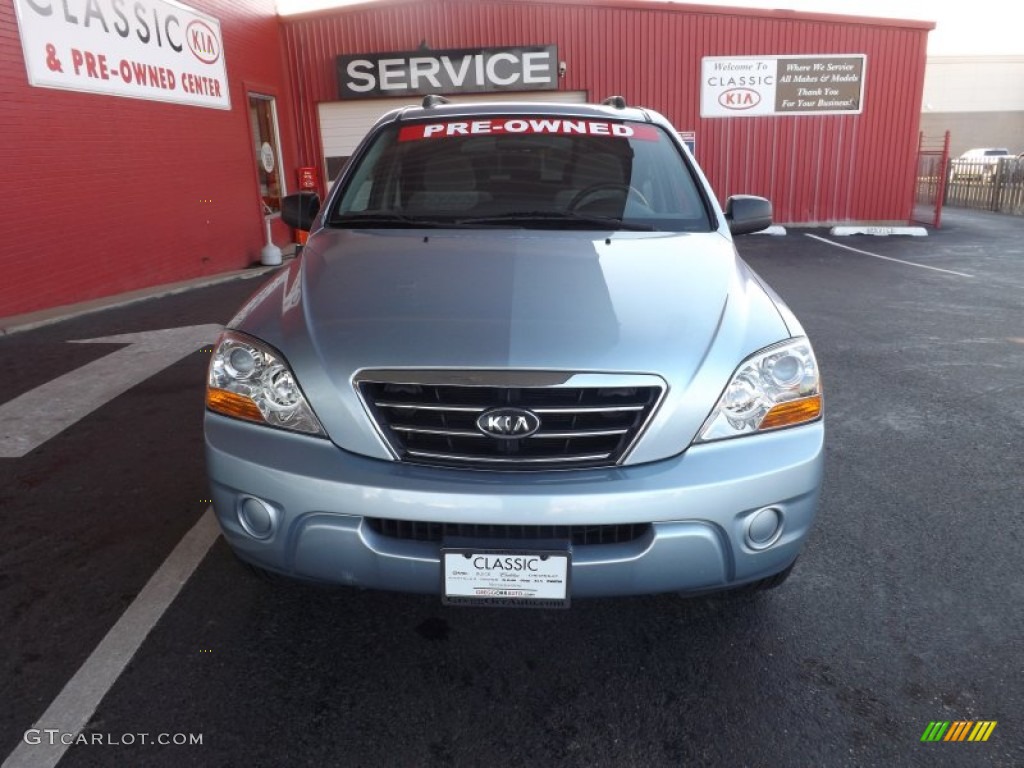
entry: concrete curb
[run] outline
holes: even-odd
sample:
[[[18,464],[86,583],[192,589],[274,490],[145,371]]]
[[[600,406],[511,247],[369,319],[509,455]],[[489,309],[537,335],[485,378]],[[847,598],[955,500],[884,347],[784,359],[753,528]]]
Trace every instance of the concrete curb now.
[[[862,235],[883,236],[899,235],[919,237],[928,236],[927,230],[923,227],[899,226],[835,226],[830,231],[831,236],[846,236],[862,234]]]
[[[765,229],[750,234],[776,236],[784,236],[788,233],[785,227],[778,225],[772,225]]]
[[[257,278],[281,268],[280,266],[252,268],[197,278],[176,283],[160,285],[103,298],[23,314],[0,318],[0,337],[38,328],[84,315],[186,292],[195,289],[232,281]]]

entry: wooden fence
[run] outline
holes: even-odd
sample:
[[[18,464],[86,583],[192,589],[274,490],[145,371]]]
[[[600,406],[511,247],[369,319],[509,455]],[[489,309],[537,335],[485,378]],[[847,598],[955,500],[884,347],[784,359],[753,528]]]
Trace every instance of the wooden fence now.
[[[945,190],[944,205],[952,207],[969,208],[1024,216],[1024,158],[1001,158],[996,164],[965,163],[957,159],[950,162]],[[918,176],[918,200],[925,203],[929,193],[934,194],[937,187],[935,179]]]

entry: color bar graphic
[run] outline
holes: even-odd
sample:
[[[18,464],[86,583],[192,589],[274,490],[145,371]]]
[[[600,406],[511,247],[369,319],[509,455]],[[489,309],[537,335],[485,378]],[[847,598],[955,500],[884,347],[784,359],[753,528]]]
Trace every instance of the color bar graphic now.
[[[943,741],[962,741],[965,737],[970,727],[974,724],[969,721],[954,721]]]
[[[969,741],[987,741],[998,721],[979,721],[968,738]]]
[[[940,741],[953,742],[971,741],[975,742],[988,741],[998,721],[931,721],[926,728],[921,738],[921,742],[936,742]]]

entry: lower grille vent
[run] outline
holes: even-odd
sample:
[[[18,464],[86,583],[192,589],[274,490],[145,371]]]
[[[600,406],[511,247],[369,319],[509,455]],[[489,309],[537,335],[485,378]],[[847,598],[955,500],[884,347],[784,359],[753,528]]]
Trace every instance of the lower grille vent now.
[[[381,536],[402,540],[440,543],[445,537],[461,537],[479,540],[569,540],[575,546],[588,546],[626,543],[642,538],[650,530],[650,524],[588,525],[565,526],[549,525],[501,525],[422,522],[372,518],[366,518],[369,528]]]

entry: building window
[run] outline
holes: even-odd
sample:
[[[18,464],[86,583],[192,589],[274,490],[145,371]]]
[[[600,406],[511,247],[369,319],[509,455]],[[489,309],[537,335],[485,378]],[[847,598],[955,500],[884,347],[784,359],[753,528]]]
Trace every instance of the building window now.
[[[283,185],[275,98],[257,94],[249,94],[249,111],[255,154],[255,159],[264,213],[268,215],[279,213],[281,198],[285,192]]]
[[[349,156],[342,156],[338,157],[326,157],[327,175],[328,180],[333,183],[341,173],[349,159]]]

